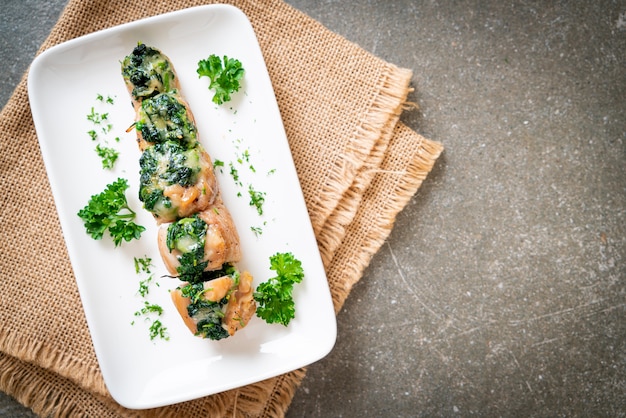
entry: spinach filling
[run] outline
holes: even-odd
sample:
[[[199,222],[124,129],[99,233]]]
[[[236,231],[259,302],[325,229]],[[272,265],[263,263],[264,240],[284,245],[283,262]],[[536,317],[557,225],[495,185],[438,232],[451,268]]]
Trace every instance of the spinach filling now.
[[[173,90],[175,76],[174,72],[169,62],[163,54],[158,50],[141,43],[135,47],[130,55],[126,56],[122,62],[122,73],[123,77],[127,83],[129,82],[133,85],[132,96],[137,100],[148,98],[162,92],[167,92]]]
[[[197,321],[197,331],[196,335],[213,340],[218,340],[229,337],[229,333],[222,325],[222,321],[226,307],[231,295],[230,291],[225,297],[218,301],[207,301],[201,297],[205,290],[203,282],[228,275],[233,279],[234,284],[233,288],[239,284],[239,274],[233,265],[229,264],[225,264],[223,268],[219,270],[211,272],[205,272],[200,281],[194,283],[190,283],[180,288],[182,295],[192,300],[187,309],[189,316]]]
[[[169,141],[176,141],[189,148],[195,147],[198,144],[196,127],[189,118],[186,107],[177,99],[176,95],[167,93],[162,93],[150,98],[144,100],[139,111],[138,120],[136,124],[136,129],[141,132],[144,140],[154,144]]]
[[[141,155],[139,162],[140,166],[140,175],[139,198],[143,203],[146,210],[161,216],[173,213],[176,209],[169,198],[164,196],[163,192],[165,187],[177,184],[184,187],[192,186],[197,182],[201,169],[201,148],[188,149],[175,142],[167,142],[159,143],[146,149]]]
[[[222,325],[222,319],[224,316],[224,308],[227,303],[227,297],[218,302],[212,302],[203,300],[190,304],[187,309],[189,315],[193,318],[198,319],[196,335],[213,340],[218,340],[229,337],[229,333]]]
[[[194,216],[181,219],[171,224],[168,228],[167,233],[166,244],[169,251],[178,250],[181,254],[178,258],[180,265],[177,269],[181,280],[191,283],[203,282],[203,273],[208,264],[208,261],[203,261],[204,256],[205,238],[207,230],[207,225],[196,213]]]

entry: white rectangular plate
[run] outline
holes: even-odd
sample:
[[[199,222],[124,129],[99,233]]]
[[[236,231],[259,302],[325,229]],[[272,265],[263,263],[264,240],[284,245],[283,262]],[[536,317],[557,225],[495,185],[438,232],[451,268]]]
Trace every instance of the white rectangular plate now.
[[[95,350],[106,385],[114,399],[124,407],[138,409],[157,407],[189,400],[249,384],[300,368],[321,359],[332,349],[336,336],[336,321],[329,288],[266,66],[250,22],[239,9],[224,5],[209,5],[173,12],[93,33],[50,48],[35,59],[29,72],[28,91],[36,130]],[[273,276],[268,258],[276,252],[292,252],[303,264],[305,279],[295,287],[296,318],[288,326],[270,325],[256,317],[234,336],[217,342],[194,337],[183,324],[170,300],[168,291],[181,282],[168,277],[158,252],[155,221],[138,200],[139,156],[135,133],[125,131],[134,121],[134,112],[120,72],[120,62],[140,42],[161,49],[172,61],[181,82],[182,95],[187,99],[196,119],[201,142],[213,159],[226,163],[218,178],[226,206],[230,209],[240,234],[243,259],[239,269],[251,271],[255,286]],[[137,213],[136,222],[146,227],[141,239],[115,247],[107,233],[98,242],[87,235],[77,212],[87,204],[89,198],[120,177],[129,180],[128,201]],[[246,71],[241,90],[233,95],[232,101],[220,106],[213,104],[207,78],[196,75],[197,62],[215,53],[239,59]],[[160,320],[169,332],[169,341],[149,338],[147,320],[134,314],[142,308],[145,300],[165,308]],[[149,275],[135,272],[134,258],[152,257],[154,281],[147,296],[138,294],[139,282]],[[94,148],[98,143],[116,148],[121,154],[113,170],[103,169]],[[98,138],[95,142],[86,133],[95,127],[87,118],[93,106],[95,113],[107,113],[110,133],[97,126]],[[248,184],[266,194],[263,215],[259,215],[247,197]],[[236,184],[229,170],[230,162],[238,171],[242,185]],[[98,94],[115,99],[113,105],[96,100]],[[247,150],[250,163],[237,161]],[[259,227],[261,235],[252,231]]]

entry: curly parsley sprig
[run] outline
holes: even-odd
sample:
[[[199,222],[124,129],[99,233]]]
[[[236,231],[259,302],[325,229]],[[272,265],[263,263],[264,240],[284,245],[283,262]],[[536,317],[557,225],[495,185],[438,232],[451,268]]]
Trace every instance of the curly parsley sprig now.
[[[83,220],[86,231],[93,239],[98,240],[103,237],[104,232],[108,230],[111,237],[116,247],[120,245],[123,240],[128,242],[134,239],[138,239],[146,228],[133,222],[135,218],[136,214],[130,207],[126,198],[125,192],[129,187],[127,179],[119,178],[114,182],[107,185],[104,191],[91,197],[86,206],[76,214]]]
[[[240,87],[240,81],[243,77],[245,72],[240,61],[233,58],[223,57],[223,63],[219,56],[212,54],[208,58],[199,61],[197,71],[199,77],[205,76],[210,79],[209,89],[216,91],[211,101],[219,105],[231,100],[231,94],[238,91]]]
[[[276,276],[267,280],[259,285],[252,296],[259,305],[256,311],[256,315],[268,323],[279,323],[287,326],[292,319],[295,318],[295,303],[293,297],[293,292],[294,284],[301,282],[304,277],[304,273],[300,261],[294,257],[292,253],[277,253],[270,257],[270,269],[276,272]]]

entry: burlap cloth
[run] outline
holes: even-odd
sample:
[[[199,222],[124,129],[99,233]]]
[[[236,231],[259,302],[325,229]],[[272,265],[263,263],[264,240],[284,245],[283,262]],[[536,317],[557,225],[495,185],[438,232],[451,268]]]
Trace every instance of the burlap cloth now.
[[[325,265],[336,311],[340,310],[351,289],[390,232],[397,214],[415,193],[442,150],[442,145],[425,139],[398,121],[410,90],[411,72],[380,60],[279,0],[245,0],[232,3],[244,11],[253,24],[271,77],[308,208]],[[42,416],[270,416],[283,416],[305,373],[304,369],[231,391],[169,407],[140,411],[123,409],[109,396],[97,363],[63,239],[31,117],[25,76],[0,115],[0,164],[2,176],[0,228],[1,257],[0,270],[0,388]],[[140,2],[71,0],[40,51],[72,38],[122,23],[204,3],[188,0]]]

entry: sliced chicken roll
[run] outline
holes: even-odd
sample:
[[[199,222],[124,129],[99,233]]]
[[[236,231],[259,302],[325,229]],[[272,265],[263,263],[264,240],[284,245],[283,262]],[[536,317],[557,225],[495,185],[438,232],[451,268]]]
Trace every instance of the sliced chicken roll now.
[[[168,141],[148,147],[140,156],[140,179],[139,198],[143,203],[145,209],[152,213],[158,223],[171,222],[206,209],[216,201],[219,191],[210,157],[202,147],[198,146],[188,149],[176,142]]]
[[[167,56],[157,49],[147,46],[140,42],[133,50],[132,53],[124,58],[121,63],[123,79],[130,94],[133,105],[136,110],[139,108],[142,100],[163,92],[180,91],[180,86],[173,65]]]
[[[158,247],[163,260],[170,274],[179,278],[184,281],[193,282],[202,281],[202,272],[220,269],[226,263],[235,263],[241,260],[241,253],[238,233],[230,214],[222,203],[218,202],[209,208],[190,217],[179,220],[170,224],[162,224],[158,232]]]
[[[165,92],[143,100],[137,111],[135,127],[137,132],[137,139],[140,150],[144,150],[151,145],[168,141],[175,141],[189,149],[199,145],[194,117],[187,104],[177,93]]]
[[[171,298],[184,323],[194,335],[215,340],[219,340],[233,335],[239,330],[245,327],[253,315],[256,309],[256,305],[252,295],[252,276],[247,272],[239,273],[234,267],[228,266],[224,271],[227,275],[206,281],[192,284],[185,283],[170,292]]]

